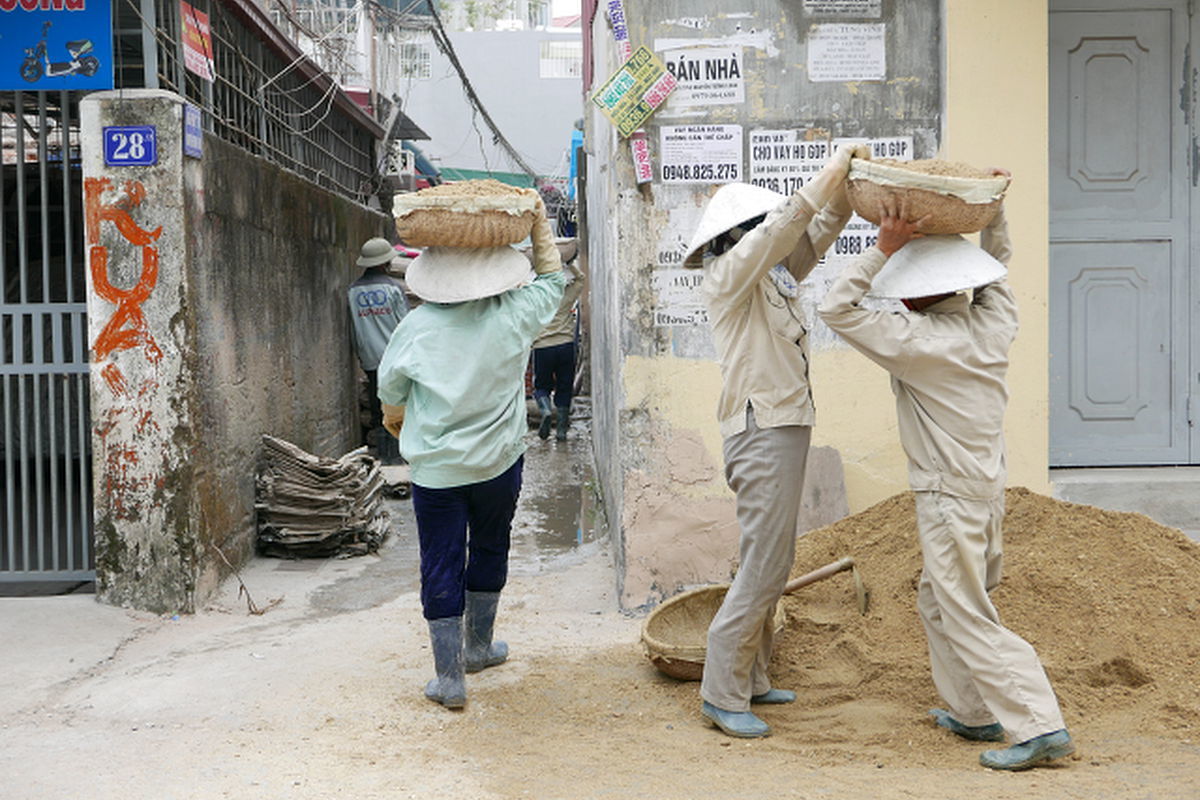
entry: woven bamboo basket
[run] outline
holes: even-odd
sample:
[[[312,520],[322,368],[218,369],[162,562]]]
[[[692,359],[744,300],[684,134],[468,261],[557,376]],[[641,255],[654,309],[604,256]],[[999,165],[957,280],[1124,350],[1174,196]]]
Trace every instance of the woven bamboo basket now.
[[[656,608],[645,621],[642,632],[642,642],[648,658],[655,667],[668,676],[686,681],[699,680],[702,676],[706,651],[707,630],[728,589],[728,585],[718,585],[689,590],[669,599]],[[783,629],[786,617],[781,604],[778,604],[774,621],[777,632]]]
[[[538,193],[534,190],[511,186],[492,179],[454,182],[395,196],[393,206],[397,234],[407,244],[414,247],[449,247],[488,248],[514,244],[528,237],[537,218]]]
[[[1007,177],[994,175],[964,164],[935,159],[902,162],[885,159],[869,160],[855,158],[851,162],[847,185],[847,195],[854,212],[876,225],[880,222],[880,207],[887,197],[894,197],[897,209],[903,200],[907,219],[915,221],[929,214],[931,220],[921,228],[921,232],[933,234],[957,234],[977,232],[989,224],[997,212],[1009,182]]]

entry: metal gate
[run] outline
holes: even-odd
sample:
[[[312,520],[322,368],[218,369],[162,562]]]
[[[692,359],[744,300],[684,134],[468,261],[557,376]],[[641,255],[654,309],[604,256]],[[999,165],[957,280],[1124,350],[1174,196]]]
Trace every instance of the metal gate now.
[[[81,178],[79,154],[78,95],[67,92],[0,92],[0,140],[4,157],[0,170],[0,285],[4,286],[0,306],[0,584],[89,581],[94,579],[86,295]]]

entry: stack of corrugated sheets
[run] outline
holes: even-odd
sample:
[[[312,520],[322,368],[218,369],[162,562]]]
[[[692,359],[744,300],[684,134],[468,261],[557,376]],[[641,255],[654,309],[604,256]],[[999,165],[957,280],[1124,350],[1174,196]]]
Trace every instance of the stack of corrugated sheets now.
[[[383,495],[386,485],[377,460],[368,455],[365,446],[335,459],[315,456],[284,440],[264,434],[262,459],[256,482],[256,503],[259,552],[265,555],[297,558],[360,555],[376,551],[387,535],[390,519],[383,505]]]

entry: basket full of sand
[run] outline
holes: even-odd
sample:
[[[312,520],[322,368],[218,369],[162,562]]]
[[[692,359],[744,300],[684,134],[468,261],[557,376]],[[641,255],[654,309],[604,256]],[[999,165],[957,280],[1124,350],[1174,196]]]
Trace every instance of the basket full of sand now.
[[[930,221],[921,227],[922,232],[932,234],[959,234],[976,232],[987,226],[995,216],[1009,183],[1009,178],[961,163],[937,159],[929,159],[904,162],[887,159],[872,160],[855,158],[851,162],[847,180],[847,196],[855,212],[872,223],[879,224],[881,205],[891,197],[898,208],[903,201],[906,217],[911,221],[930,215]]]
[[[445,247],[490,248],[514,244],[528,237],[537,217],[539,196],[536,190],[516,187],[491,179],[452,182],[410,193],[397,194],[393,201],[393,212],[398,236],[407,244],[414,247]]]

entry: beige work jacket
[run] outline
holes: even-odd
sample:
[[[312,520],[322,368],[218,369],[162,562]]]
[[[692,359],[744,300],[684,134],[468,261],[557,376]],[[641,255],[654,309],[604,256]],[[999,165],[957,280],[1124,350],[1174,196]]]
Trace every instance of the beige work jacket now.
[[[1008,395],[1006,381],[1008,352],[1018,329],[1016,301],[1006,279],[975,289],[973,301],[963,292],[918,312],[892,312],[867,310],[859,306],[873,279],[888,259],[874,246],[838,276],[817,311],[823,321],[860,352],[889,371],[896,400],[900,440],[908,457],[910,486],[914,491],[935,490],[966,498],[991,499],[1003,491],[1006,478],[1003,421]],[[1012,252],[1002,211],[992,225],[981,233],[981,247],[1006,265]]]
[[[706,259],[703,288],[707,297],[711,324],[724,383],[717,410],[721,436],[725,438],[745,431],[747,403],[752,405],[759,428],[814,424],[815,410],[809,386],[808,325],[801,304],[799,284],[809,273],[846,224],[851,214],[848,204],[833,201],[820,211],[799,191],[767,215],[766,219],[721,256]]]
[[[584,289],[585,281],[583,273],[573,262],[564,266],[564,271],[571,279],[564,289],[563,298],[553,319],[540,333],[532,346],[535,349],[565,344],[574,340],[576,329],[575,317],[573,310]]]

